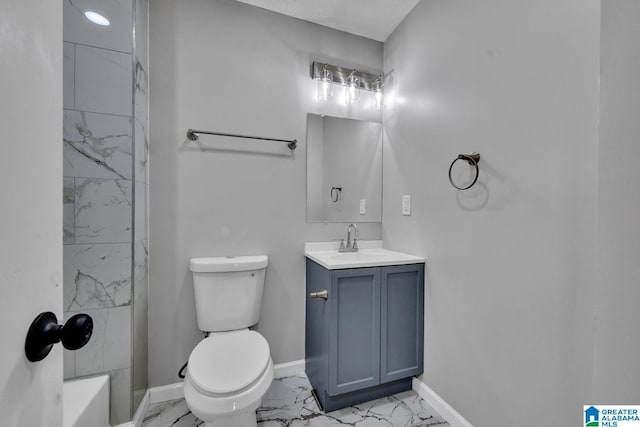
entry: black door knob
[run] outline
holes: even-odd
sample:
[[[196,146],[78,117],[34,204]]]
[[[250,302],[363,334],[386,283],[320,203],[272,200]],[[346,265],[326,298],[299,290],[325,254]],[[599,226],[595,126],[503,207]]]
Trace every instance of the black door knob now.
[[[67,320],[62,329],[61,341],[64,347],[69,350],[76,350],[85,346],[89,341],[92,335],[93,327],[93,322],[91,317],[85,314],[76,314]]]
[[[69,350],[76,350],[81,348],[89,342],[93,329],[93,322],[91,317],[85,314],[78,314],[73,316],[63,325],[57,324],[57,319],[54,313],[50,312],[43,312],[37,316],[30,326],[25,343],[25,351],[28,360],[32,362],[40,361],[46,357],[52,349],[53,345],[61,341],[64,347]]]

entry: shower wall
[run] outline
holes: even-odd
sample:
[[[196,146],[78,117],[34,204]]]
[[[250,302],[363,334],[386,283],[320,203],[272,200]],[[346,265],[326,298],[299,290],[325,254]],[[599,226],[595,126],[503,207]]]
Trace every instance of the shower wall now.
[[[146,151],[147,108],[146,103],[146,55],[138,55],[138,47],[146,53],[146,2],[127,0],[100,2],[96,0],[64,0],[64,112],[63,116],[64,194],[64,301],[65,319],[80,311],[89,314],[94,320],[93,338],[86,347],[77,351],[64,351],[64,374],[66,379],[108,372],[111,379],[111,425],[128,421],[146,387],[146,292],[147,288],[146,217]],[[99,26],[88,21],[83,14],[89,9],[98,12],[110,20],[110,26]],[[135,37],[134,47],[134,23],[142,29]]]

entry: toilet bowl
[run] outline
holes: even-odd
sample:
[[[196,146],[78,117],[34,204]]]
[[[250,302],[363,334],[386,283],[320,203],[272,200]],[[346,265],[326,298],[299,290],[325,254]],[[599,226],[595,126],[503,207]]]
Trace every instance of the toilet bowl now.
[[[256,332],[247,330],[211,334],[198,344],[191,353],[184,385],[185,398],[192,412],[205,423],[205,427],[232,426],[243,427],[256,426],[256,411],[273,378],[273,365],[266,340]]]
[[[183,387],[186,404],[195,415],[204,422],[205,427],[253,427],[257,425],[256,410],[273,379],[273,364],[268,343],[264,337],[247,327],[258,322],[267,259],[267,256],[252,257],[196,258],[191,260],[191,268],[194,278],[198,327],[209,334],[194,348],[189,358]]]

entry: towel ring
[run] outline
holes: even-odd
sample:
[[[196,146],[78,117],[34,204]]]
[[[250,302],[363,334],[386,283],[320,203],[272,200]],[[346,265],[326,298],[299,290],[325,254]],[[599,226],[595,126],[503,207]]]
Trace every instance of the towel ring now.
[[[334,187],[336,186],[332,187],[330,193],[331,201],[335,203],[340,199],[340,195],[342,190],[342,187]]]
[[[449,170],[449,181],[453,187],[459,190],[466,190],[470,188],[475,184],[478,179],[479,175],[479,169],[478,164],[480,160],[480,154],[477,152],[473,152],[468,154],[459,154],[457,158],[451,163]],[[452,169],[454,165],[458,160],[464,160],[468,162],[468,164],[475,168],[475,176],[472,182],[468,186],[464,187],[460,187],[455,184],[452,178]]]

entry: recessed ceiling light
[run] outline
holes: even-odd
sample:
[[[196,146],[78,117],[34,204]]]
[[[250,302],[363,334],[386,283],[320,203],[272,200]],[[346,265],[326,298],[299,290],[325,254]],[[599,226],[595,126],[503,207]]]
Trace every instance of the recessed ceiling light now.
[[[109,26],[110,22],[107,18],[100,14],[96,12],[91,11],[87,11],[84,13],[87,19],[94,23],[98,25],[105,26]]]

